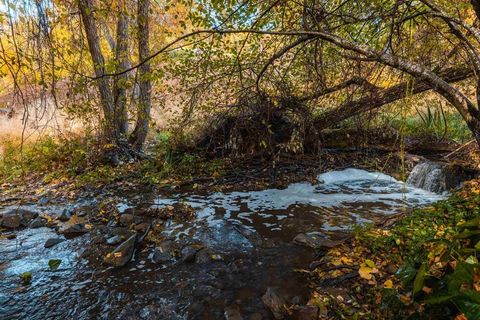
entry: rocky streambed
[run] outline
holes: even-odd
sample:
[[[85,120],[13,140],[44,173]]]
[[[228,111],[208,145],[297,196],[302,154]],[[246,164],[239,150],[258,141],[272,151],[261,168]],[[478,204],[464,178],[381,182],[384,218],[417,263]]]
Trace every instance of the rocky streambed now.
[[[167,197],[157,194],[136,194],[123,198],[116,197],[106,201],[91,197],[69,204],[34,203],[27,205],[3,207],[1,211],[0,266],[0,318],[11,319],[93,319],[315,319],[318,309],[307,305],[308,283],[302,272],[325,249],[345,240],[352,225],[372,222],[415,206],[422,206],[442,199],[441,195],[405,185],[384,174],[354,169],[319,174],[317,183],[294,183],[283,189],[222,193],[198,192]]]

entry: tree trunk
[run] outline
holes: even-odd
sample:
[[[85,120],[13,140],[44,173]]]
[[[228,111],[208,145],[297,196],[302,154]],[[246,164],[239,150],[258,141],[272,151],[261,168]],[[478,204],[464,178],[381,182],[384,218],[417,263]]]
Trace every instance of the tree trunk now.
[[[146,139],[149,127],[149,123],[151,104],[151,84],[150,63],[147,61],[140,66],[138,71],[139,77],[139,98],[136,125],[133,133],[131,139],[132,144],[135,150],[139,151],[143,150],[143,146]],[[140,62],[145,61],[149,54],[149,26],[148,15],[150,4],[150,0],[138,0],[137,24],[138,26],[138,42],[139,60]]]
[[[101,50],[98,33],[93,14],[93,5],[92,0],[79,0],[78,3],[80,12],[86,35],[90,53],[95,72],[97,85],[100,95],[102,107],[104,115],[104,129],[105,137],[109,143],[115,143],[117,138],[117,133],[115,128],[114,115],[114,104],[108,81],[105,76],[105,68],[104,57]]]
[[[319,119],[315,121],[315,127],[320,130],[325,129],[337,124],[342,121],[360,114],[378,109],[385,105],[396,101],[405,98],[409,89],[409,88],[407,83],[401,83],[392,87],[374,92],[364,97],[352,101],[348,101],[336,108],[325,112]],[[468,68],[449,68],[438,74],[448,83],[453,83],[467,79],[473,75],[473,71]],[[417,94],[434,89],[427,81],[416,81],[411,89],[411,94]]]
[[[115,106],[114,119],[119,136],[122,141],[126,139],[128,128],[127,92],[128,73],[123,74],[115,77],[114,82],[114,102]],[[120,4],[120,11],[117,24],[117,39],[115,49],[116,49],[115,56],[118,64],[117,69],[118,74],[130,67],[129,50],[129,19],[127,15],[125,3],[124,2]]]

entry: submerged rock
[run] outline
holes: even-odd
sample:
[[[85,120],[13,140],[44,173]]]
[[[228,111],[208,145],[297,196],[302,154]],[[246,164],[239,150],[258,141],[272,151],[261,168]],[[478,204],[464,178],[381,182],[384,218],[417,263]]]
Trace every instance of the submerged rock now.
[[[299,233],[293,240],[293,242],[297,244],[315,249],[330,248],[332,248],[344,242],[341,240],[335,241],[327,238],[320,235],[314,234],[309,234]]]
[[[65,239],[59,238],[50,238],[48,239],[47,239],[44,245],[45,248],[50,248],[64,241],[65,241]]]
[[[104,262],[112,266],[117,267],[121,267],[126,265],[131,259],[135,250],[136,239],[136,235],[131,236],[131,237],[121,244],[104,258]]]
[[[262,297],[263,304],[271,311],[275,319],[282,319],[284,318],[286,314],[286,310],[284,306],[286,303],[285,299],[281,296],[276,288],[270,287],[268,287],[266,292]]]

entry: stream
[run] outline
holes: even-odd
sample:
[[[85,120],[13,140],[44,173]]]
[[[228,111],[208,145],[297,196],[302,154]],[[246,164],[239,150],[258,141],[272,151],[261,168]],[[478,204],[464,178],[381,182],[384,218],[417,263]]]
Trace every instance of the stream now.
[[[195,219],[186,222],[167,220],[158,232],[163,242],[138,250],[129,264],[120,268],[109,267],[85,257],[95,255],[105,255],[105,234],[112,234],[120,227],[113,222],[84,235],[63,241],[49,248],[44,247],[46,239],[59,237],[54,229],[45,227],[15,231],[16,239],[0,238],[0,319],[226,319],[237,319],[232,314],[248,319],[272,319],[272,315],[262,302],[262,297],[268,288],[274,288],[288,304],[305,304],[308,297],[307,281],[303,275],[294,269],[308,269],[309,264],[316,258],[321,246],[344,238],[352,226],[377,221],[388,215],[401,212],[409,208],[425,206],[440,200],[446,196],[406,185],[382,173],[353,169],[322,173],[317,177],[318,183],[293,183],[286,188],[247,192],[179,194],[167,198],[160,195],[147,195],[125,200],[117,206],[120,212],[129,212],[148,203],[150,207],[159,209],[179,203],[187,204],[195,209]],[[59,212],[59,208],[46,205],[32,204],[24,208],[40,213]],[[19,275],[24,272],[32,272],[32,283],[22,287]],[[89,222],[89,216],[78,218],[74,216],[70,221],[63,222],[61,228],[80,221]],[[48,270],[49,259],[61,259],[60,267],[55,271]],[[319,246],[313,249],[311,241],[305,245],[305,237]],[[83,203],[95,203],[94,199],[84,199]]]

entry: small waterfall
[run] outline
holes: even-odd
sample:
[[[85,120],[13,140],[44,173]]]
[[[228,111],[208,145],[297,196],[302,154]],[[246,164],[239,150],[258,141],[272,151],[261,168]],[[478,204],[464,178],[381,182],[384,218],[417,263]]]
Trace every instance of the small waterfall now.
[[[419,164],[414,167],[407,180],[407,185],[412,186],[436,193],[442,193],[460,184],[459,177],[454,176],[448,166],[444,164],[428,161]]]

